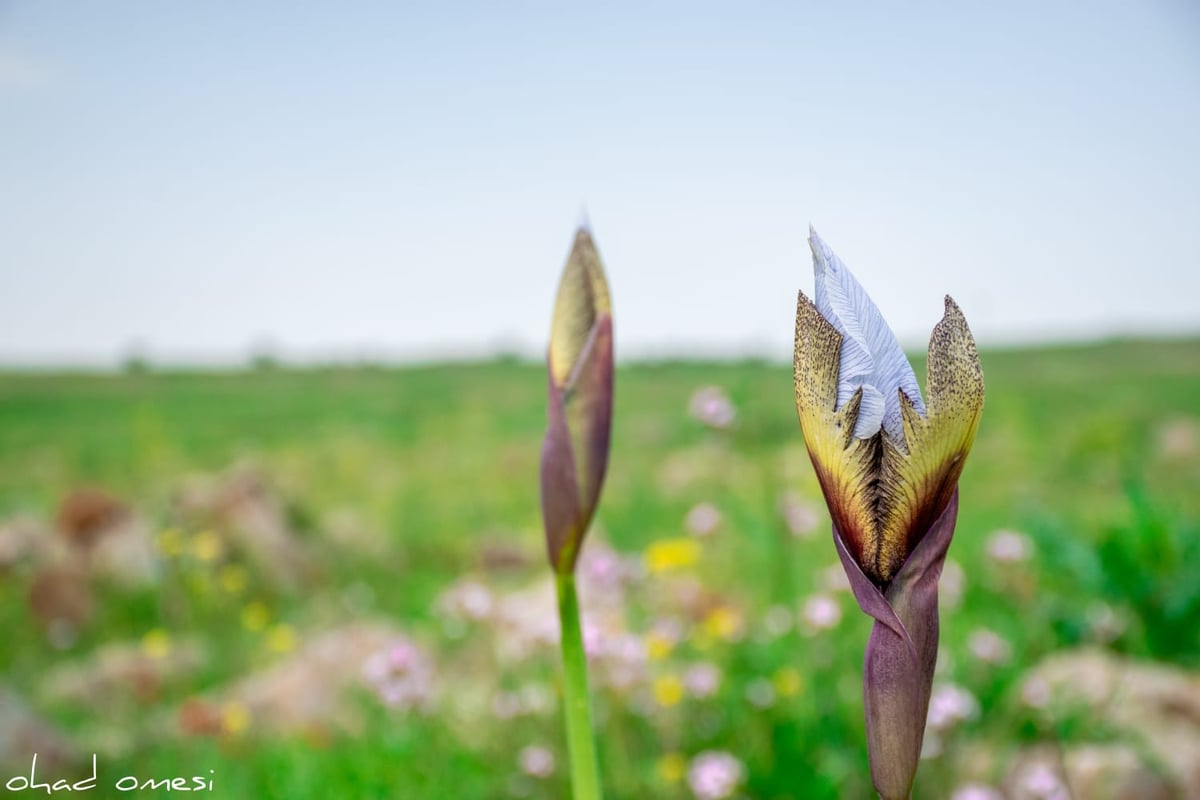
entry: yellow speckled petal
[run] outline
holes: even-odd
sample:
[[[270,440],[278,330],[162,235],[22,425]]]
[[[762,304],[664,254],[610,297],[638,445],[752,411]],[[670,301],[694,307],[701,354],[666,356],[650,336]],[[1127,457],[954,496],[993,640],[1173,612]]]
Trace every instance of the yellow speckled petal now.
[[[573,373],[580,362],[580,357],[597,322],[598,318],[611,313],[610,297],[599,254],[590,233],[581,227],[577,234],[559,285],[554,311],[550,338],[549,365],[552,380],[561,388],[569,391]]]
[[[984,402],[984,379],[974,340],[965,319],[957,305],[946,296],[944,317],[933,330],[928,353],[927,376],[927,414],[923,418],[903,396],[901,402],[908,453],[889,452],[883,463],[883,480],[889,486],[883,510],[883,526],[893,535],[902,537],[905,553],[910,552],[946,507],[954,491],[977,430]],[[889,570],[888,578],[900,567],[899,563]]]
[[[832,517],[856,561],[862,563],[879,544],[874,517],[873,476],[877,469],[882,436],[861,440],[853,437],[861,396],[859,391],[840,409],[836,409],[841,334],[822,316],[814,304],[801,292],[798,298],[795,335],[794,378],[797,412],[808,451]]]
[[[907,454],[883,432],[867,440],[852,437],[860,395],[856,395],[840,409],[835,409],[841,336],[802,292],[797,307],[794,373],[797,409],[806,444],[831,514],[849,551],[866,575],[881,586],[890,582],[921,538],[946,507],[955,488],[977,428],[983,405],[983,376],[973,339],[960,309],[947,296],[945,317],[934,329],[929,350],[927,386],[927,416],[921,416],[907,396],[900,394]]]

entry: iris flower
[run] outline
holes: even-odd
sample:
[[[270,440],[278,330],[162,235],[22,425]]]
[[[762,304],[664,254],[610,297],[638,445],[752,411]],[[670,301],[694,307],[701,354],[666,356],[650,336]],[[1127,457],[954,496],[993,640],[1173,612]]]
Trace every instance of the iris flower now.
[[[598,800],[601,795],[587,684],[586,665],[574,573],[579,552],[597,506],[608,462],[613,401],[614,368],[611,303],[601,260],[589,229],[579,228],[559,284],[553,316],[548,354],[548,424],[542,448],[540,479],[542,513],[549,562],[555,575],[558,596],[564,678],[564,704],[571,769],[572,796],[577,800]]]
[[[858,604],[875,622],[866,650],[864,668],[864,700],[871,775],[876,790],[886,800],[909,797],[920,754],[938,645],[937,583],[954,530],[958,505],[958,480],[975,435],[983,406],[983,377],[973,338],[959,307],[946,295],[944,317],[933,329],[927,359],[927,398],[923,398],[913,371],[895,337],[870,298],[835,253],[810,229],[815,276],[815,304],[800,292],[796,319],[794,377],[797,410],[805,442],[832,518],[834,542]]]

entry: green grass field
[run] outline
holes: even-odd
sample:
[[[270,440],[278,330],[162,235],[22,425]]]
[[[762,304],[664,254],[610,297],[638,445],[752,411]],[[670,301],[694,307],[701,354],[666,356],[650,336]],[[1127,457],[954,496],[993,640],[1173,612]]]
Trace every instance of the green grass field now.
[[[154,579],[129,588],[92,575],[92,613],[66,637],[31,616],[29,597],[41,566],[34,557],[14,559],[0,574],[0,665],[8,688],[64,732],[80,755],[100,751],[101,787],[121,776],[214,775],[213,797],[557,798],[567,794],[556,650],[535,643],[513,656],[509,630],[484,615],[466,620],[446,609],[446,589],[465,579],[515,603],[547,575],[538,512],[538,457],[544,422],[544,370],[540,365],[498,362],[421,367],[91,374],[0,373],[0,520],[32,519],[52,530],[59,503],[76,486],[100,486],[130,506],[151,532],[156,549]],[[796,423],[789,366],[760,363],[638,363],[618,369],[612,462],[591,545],[611,547],[624,575],[603,603],[620,613],[596,634],[629,643],[631,675],[610,679],[602,663],[593,669],[603,779],[612,798],[689,797],[685,765],[703,750],[729,751],[745,765],[744,797],[771,798],[868,797],[861,703],[861,656],[870,626],[847,593],[824,585],[835,559],[825,510]],[[1200,340],[982,352],[988,392],[982,425],[961,481],[961,511],[950,558],[961,568],[961,595],[942,610],[944,679],[974,695],[980,711],[944,733],[942,755],[922,762],[916,797],[946,797],[959,779],[960,754],[981,743],[1000,755],[1037,740],[1104,738],[1104,730],[1041,723],[1016,700],[1024,671],[1050,653],[1090,641],[1143,658],[1200,668]],[[190,698],[215,697],[243,676],[288,660],[324,631],[365,619],[390,621],[437,665],[423,709],[387,709],[362,688],[352,700],[353,720],[275,734],[267,721],[222,705],[214,731],[184,734],[176,723]],[[181,511],[179,495],[199,475],[217,481],[239,468],[260,476],[305,567],[294,581],[269,580],[219,517]],[[121,689],[69,702],[46,689],[47,676],[64,665],[86,665],[102,645],[132,642],[153,660],[194,642],[197,664],[143,691]],[[692,393],[710,384],[727,391],[738,417],[729,430],[712,430],[687,414]],[[1000,528],[1023,532],[1033,546],[1028,561],[999,565],[987,546]],[[844,616],[826,629],[805,629],[804,606],[814,596],[833,597]],[[982,628],[999,635],[1011,656],[986,664],[972,658],[969,642]],[[789,531],[780,498],[816,511],[815,533]],[[714,532],[690,536],[684,519],[702,502],[721,512]],[[520,762],[529,745],[546,748],[556,761],[547,778]],[[694,688],[695,666],[715,667],[720,677],[711,692]],[[19,753],[0,778],[28,770],[28,754]],[[1097,633],[1097,608],[1120,623]],[[515,711],[496,698],[530,700]]]

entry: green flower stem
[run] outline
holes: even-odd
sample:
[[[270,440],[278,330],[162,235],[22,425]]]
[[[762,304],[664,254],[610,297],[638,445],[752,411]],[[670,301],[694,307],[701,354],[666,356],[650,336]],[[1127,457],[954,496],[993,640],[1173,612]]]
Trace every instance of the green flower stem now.
[[[601,795],[595,743],[593,733],[587,675],[587,661],[583,642],[574,575],[570,573],[559,573],[556,580],[561,628],[561,645],[564,676],[564,705],[571,772],[572,797],[576,800],[601,800]]]

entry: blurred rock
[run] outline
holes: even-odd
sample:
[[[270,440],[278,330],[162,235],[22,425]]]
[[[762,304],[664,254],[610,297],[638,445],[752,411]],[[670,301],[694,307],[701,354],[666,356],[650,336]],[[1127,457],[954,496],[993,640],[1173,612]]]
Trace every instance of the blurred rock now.
[[[1163,456],[1173,459],[1186,459],[1195,456],[1200,450],[1200,420],[1190,417],[1179,416],[1170,418],[1162,422],[1156,429],[1157,449]]]
[[[190,734],[237,733],[246,730],[261,734],[301,734],[321,736],[333,731],[354,732],[361,727],[359,717],[361,696],[356,697],[355,689],[368,692],[371,688],[366,669],[371,659],[409,641],[397,628],[382,622],[354,623],[314,636],[303,642],[297,651],[281,662],[253,673],[204,697],[194,698],[183,705],[178,714],[178,730]]]
[[[178,682],[193,674],[207,662],[205,650],[197,640],[173,642],[163,636],[161,640],[103,645],[81,662],[56,666],[47,673],[39,688],[39,696],[47,702],[100,711],[131,702],[148,703],[156,700],[165,686]]]
[[[248,465],[237,465],[224,475],[191,479],[175,497],[175,510],[185,518],[215,524],[225,532],[231,545],[242,552],[254,565],[258,573],[276,586],[295,588],[311,572],[312,564],[288,522],[283,503],[271,489],[266,477],[256,468]]]
[[[1184,797],[1169,779],[1146,764],[1144,759],[1131,745],[1116,743],[1068,745],[1062,751],[1052,746],[1041,746],[1023,750],[1011,761],[1003,783],[1004,795],[1009,800],[1138,800],[1175,800]]]
[[[126,588],[135,588],[151,584],[157,580],[159,573],[159,564],[149,524],[138,516],[127,514],[103,533],[94,543],[88,555],[88,565],[92,573],[114,582]]]
[[[81,568],[73,566],[45,567],[34,576],[28,594],[28,602],[31,615],[49,631],[73,640],[74,634],[91,619],[93,608],[92,594],[87,575]]]
[[[39,565],[63,560],[66,555],[65,546],[52,527],[38,519],[26,516],[16,516],[0,523],[0,570],[10,569],[22,563],[30,563]]]
[[[57,526],[64,536],[75,545],[86,548],[94,544],[98,538],[128,515],[128,510],[122,502],[104,490],[97,487],[82,487],[74,490],[65,497],[59,507],[57,515]]]
[[[0,769],[5,776],[28,774],[33,754],[37,752],[39,774],[61,773],[81,763],[78,755],[63,735],[52,725],[37,715],[20,696],[6,686],[0,684]]]
[[[1052,655],[1026,675],[1026,684],[1042,687],[1046,698],[1041,711],[1052,719],[1083,713],[1093,719],[1104,729],[1123,734],[1135,748],[1118,754],[1108,753],[1103,760],[1083,748],[1072,748],[1065,762],[1075,772],[1096,776],[1092,780],[1112,791],[1130,785],[1129,794],[1094,795],[1098,797],[1178,797],[1200,800],[1200,675],[1162,664],[1133,660],[1092,648]],[[1154,787],[1146,773],[1161,766],[1168,781],[1162,785],[1175,787],[1175,792],[1156,795],[1138,787]],[[1104,772],[1111,768],[1119,771],[1119,775]]]
[[[539,566],[545,561],[543,551],[534,548],[517,546],[512,542],[523,540],[521,534],[511,531],[496,535],[488,534],[480,548],[480,566],[487,573],[520,573]]]

